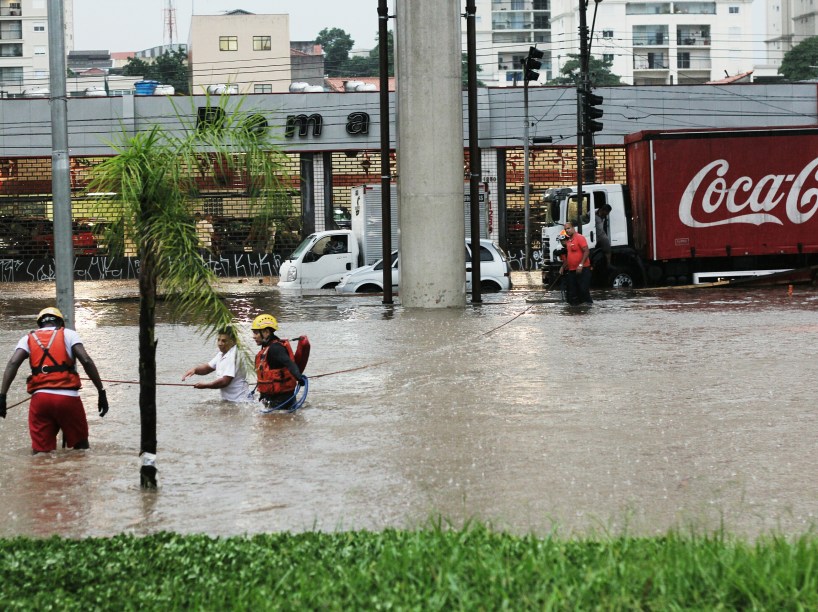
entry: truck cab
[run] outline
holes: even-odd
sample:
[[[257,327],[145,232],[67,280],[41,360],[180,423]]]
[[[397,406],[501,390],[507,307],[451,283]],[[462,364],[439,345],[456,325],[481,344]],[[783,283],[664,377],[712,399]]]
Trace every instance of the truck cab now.
[[[591,261],[593,268],[593,281],[594,285],[619,288],[641,285],[643,281],[642,266],[632,247],[630,220],[630,205],[626,186],[617,184],[592,184],[583,187],[582,199],[578,198],[576,189],[568,188],[548,189],[542,197],[547,207],[546,222],[542,229],[542,282],[548,288],[555,283],[562,263],[561,248],[557,238],[567,221],[571,221],[586,239],[591,250]],[[597,248],[597,210],[606,205],[610,206],[610,213],[603,223],[611,242],[612,261],[609,267],[603,252]]]
[[[336,230],[313,233],[303,240],[288,258],[281,265],[279,273],[280,277],[278,287],[285,289],[330,289],[336,286],[344,274],[359,266],[359,246],[351,230]]]

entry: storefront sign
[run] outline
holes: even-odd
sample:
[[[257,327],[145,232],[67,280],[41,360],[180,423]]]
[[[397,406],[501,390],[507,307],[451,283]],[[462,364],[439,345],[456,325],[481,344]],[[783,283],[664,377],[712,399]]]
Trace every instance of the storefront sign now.
[[[303,114],[287,116],[284,134],[286,138],[293,138],[297,132],[299,137],[306,137],[311,134],[314,137],[320,137],[322,133],[323,121],[322,115],[314,113],[309,115]],[[370,117],[368,113],[362,112],[354,112],[347,115],[346,132],[351,135],[365,135],[369,133]]]

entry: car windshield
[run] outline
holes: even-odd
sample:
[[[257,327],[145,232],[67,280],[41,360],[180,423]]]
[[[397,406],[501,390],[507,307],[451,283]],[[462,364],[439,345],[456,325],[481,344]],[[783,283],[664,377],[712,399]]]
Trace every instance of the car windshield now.
[[[383,270],[383,259],[380,259],[374,264],[373,269],[376,270]],[[398,258],[398,251],[396,250],[391,253],[391,259],[393,267]]]
[[[292,253],[289,258],[291,260],[295,260],[299,258],[309,247],[312,243],[312,242],[316,234],[312,234],[304,239]]]

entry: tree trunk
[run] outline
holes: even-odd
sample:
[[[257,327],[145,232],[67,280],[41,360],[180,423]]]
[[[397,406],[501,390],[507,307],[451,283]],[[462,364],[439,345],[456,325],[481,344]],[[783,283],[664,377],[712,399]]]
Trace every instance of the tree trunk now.
[[[140,392],[139,399],[141,432],[140,451],[143,461],[140,471],[140,480],[142,488],[156,488],[157,484],[156,476],[157,470],[154,462],[157,449],[156,363],[155,315],[157,284],[155,260],[156,252],[152,244],[148,244],[143,240],[140,246],[140,267],[139,278],[140,300],[139,337],[139,360]]]

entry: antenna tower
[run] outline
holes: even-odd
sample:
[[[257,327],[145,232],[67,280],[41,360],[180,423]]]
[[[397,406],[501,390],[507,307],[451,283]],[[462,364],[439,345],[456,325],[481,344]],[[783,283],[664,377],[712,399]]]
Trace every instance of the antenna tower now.
[[[177,39],[176,12],[175,4],[174,0],[166,0],[166,7],[164,11],[165,39],[170,46],[172,47]]]

